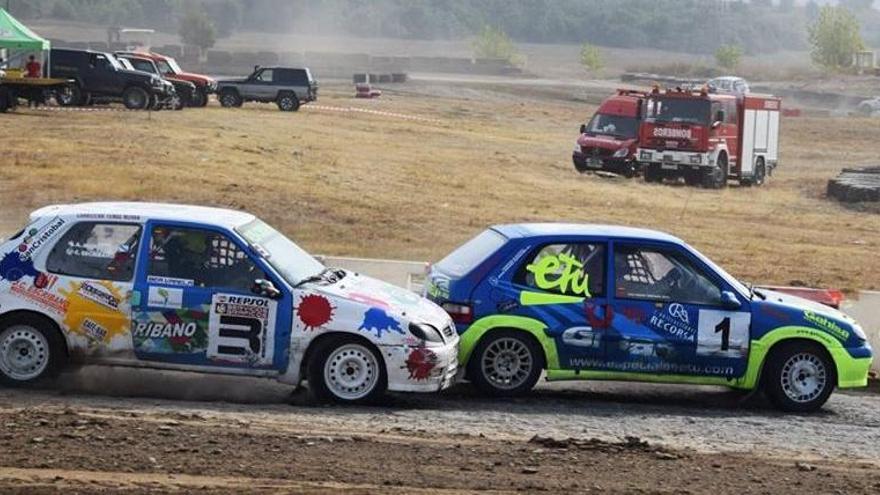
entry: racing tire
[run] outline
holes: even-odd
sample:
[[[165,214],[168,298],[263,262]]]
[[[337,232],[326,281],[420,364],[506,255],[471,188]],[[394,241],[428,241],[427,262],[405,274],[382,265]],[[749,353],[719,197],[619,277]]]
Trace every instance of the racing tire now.
[[[727,186],[728,170],[728,165],[727,156],[724,154],[719,155],[717,166],[704,169],[702,177],[703,186],[708,189],[722,189]]]
[[[364,340],[353,336],[341,335],[328,338],[317,343],[308,363],[306,376],[310,395],[315,402],[324,403],[330,402],[342,404],[373,404],[383,397],[387,389],[387,374],[381,354],[370,344]]]
[[[243,103],[241,96],[234,90],[224,90],[220,95],[219,99],[222,107],[226,108],[241,107]]]
[[[662,183],[663,177],[662,170],[660,164],[654,163],[647,163],[644,168],[644,179],[646,183]]]
[[[67,358],[63,339],[50,320],[40,316],[28,314],[0,320],[0,384],[11,387],[27,387],[56,376],[66,364]]]
[[[636,177],[638,174],[638,168],[635,161],[625,161],[616,168],[616,172],[626,178],[630,179]]]
[[[835,366],[824,350],[816,343],[797,341],[780,344],[767,359],[762,379],[764,391],[772,403],[779,409],[789,412],[814,412],[823,406],[833,391],[837,380]]]
[[[130,110],[144,110],[149,108],[154,103],[152,97],[147,91],[140,87],[133,86],[126,89],[123,93],[122,97],[124,106]]]
[[[539,345],[528,335],[520,331],[508,330],[501,330],[489,334],[482,338],[471,356],[467,366],[468,376],[477,389],[485,394],[496,397],[512,397],[521,396],[530,392],[538,380],[544,367],[544,355]]]
[[[276,101],[279,110],[287,112],[298,111],[300,104],[298,97],[294,93],[290,92],[280,93]]]

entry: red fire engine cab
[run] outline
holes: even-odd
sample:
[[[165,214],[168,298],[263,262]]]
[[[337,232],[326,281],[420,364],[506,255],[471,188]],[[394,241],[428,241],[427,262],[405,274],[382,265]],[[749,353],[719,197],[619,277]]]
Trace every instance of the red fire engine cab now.
[[[739,180],[742,185],[762,185],[778,163],[778,140],[781,100],[774,96],[750,94],[740,95],[714,94],[704,90],[696,91],[679,89],[662,91],[654,89],[645,100],[645,113],[640,129],[637,157],[648,183],[683,177],[688,185],[701,185],[708,188],[721,188],[726,186],[729,179]]]

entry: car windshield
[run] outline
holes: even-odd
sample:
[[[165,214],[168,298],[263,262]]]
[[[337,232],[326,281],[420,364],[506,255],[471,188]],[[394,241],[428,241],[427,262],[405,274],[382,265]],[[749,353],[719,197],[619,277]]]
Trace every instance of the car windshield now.
[[[120,64],[124,69],[129,70],[135,70],[130,61],[124,58],[119,58],[118,60]]]
[[[100,60],[102,58],[106,59],[113,68],[117,70],[123,70],[124,68],[120,61],[116,57],[109,54],[101,54],[96,57]]]
[[[708,100],[700,99],[664,98],[650,98],[647,104],[647,113],[646,118],[658,122],[666,122],[700,124],[708,124],[710,104]]]
[[[178,74],[182,72],[182,71],[173,58],[169,58],[166,60],[157,60],[156,63],[161,73],[167,73]]]
[[[588,134],[607,135],[623,138],[632,138],[636,137],[638,130],[638,120],[636,117],[605,114],[596,114],[591,120],[587,127],[586,131]]]
[[[306,278],[320,274],[326,267],[288,238],[261,220],[257,219],[235,229],[274,269],[278,271],[290,285],[295,285]]]

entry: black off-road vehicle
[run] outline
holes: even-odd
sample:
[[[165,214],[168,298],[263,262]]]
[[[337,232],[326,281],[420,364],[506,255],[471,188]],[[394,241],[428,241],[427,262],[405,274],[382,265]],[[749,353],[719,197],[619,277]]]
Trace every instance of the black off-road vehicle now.
[[[257,66],[252,74],[246,78],[235,80],[218,80],[218,92],[221,105],[225,107],[240,107],[245,101],[270,102],[275,102],[281,111],[295,111],[299,109],[300,105],[317,99],[318,85],[307,68],[263,67]]]
[[[86,105],[102,101],[121,101],[128,109],[144,109],[153,108],[175,97],[175,91],[172,84],[158,76],[142,72],[125,69],[112,54],[87,50],[65,49],[51,49],[49,73],[52,78],[66,78],[76,81],[70,91],[59,97],[59,104],[66,106]]]

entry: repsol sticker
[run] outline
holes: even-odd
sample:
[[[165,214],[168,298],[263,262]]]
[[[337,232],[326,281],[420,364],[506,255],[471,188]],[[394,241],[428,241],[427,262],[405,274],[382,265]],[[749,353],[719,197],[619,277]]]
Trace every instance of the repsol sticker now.
[[[211,359],[227,362],[246,364],[252,366],[264,366],[272,363],[274,355],[274,335],[277,303],[271,299],[265,298],[224,294],[215,294],[212,299],[211,309],[209,317],[207,356]]]

